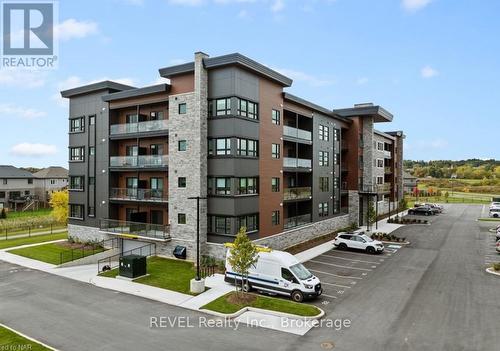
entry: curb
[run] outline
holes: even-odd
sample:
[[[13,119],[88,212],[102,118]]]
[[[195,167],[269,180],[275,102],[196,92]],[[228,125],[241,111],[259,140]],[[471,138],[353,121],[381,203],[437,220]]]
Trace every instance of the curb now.
[[[498,272],[494,271],[494,269],[490,267],[491,268],[487,268],[486,271],[487,273],[495,275],[500,276],[500,272]]]
[[[39,341],[20,332],[1,323],[0,322],[0,326],[10,331],[15,333],[24,338],[30,341],[38,344],[50,350],[56,351],[60,351],[59,350],[55,348],[45,344],[44,343]]]
[[[409,245],[412,243],[408,241],[404,242],[399,242],[385,241],[381,241],[382,243],[386,244],[390,245],[388,244],[395,245]]]
[[[247,311],[252,312],[256,312],[264,314],[273,316],[290,318],[299,319],[303,320],[308,321],[316,320],[321,318],[326,314],[320,307],[314,306],[321,312],[315,316],[300,316],[298,315],[275,311],[262,309],[253,307],[244,307],[238,311],[230,314],[226,314],[210,310],[204,309],[199,309],[199,311],[219,317],[222,317],[228,319],[233,319],[238,317]]]

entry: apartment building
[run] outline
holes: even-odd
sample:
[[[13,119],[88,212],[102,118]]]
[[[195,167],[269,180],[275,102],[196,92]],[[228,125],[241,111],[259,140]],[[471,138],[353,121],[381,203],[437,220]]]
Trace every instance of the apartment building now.
[[[379,106],[365,105],[339,110],[330,110],[283,91],[292,85],[291,79],[238,53],[215,57],[197,52],[193,62],[159,69],[160,76],[169,79],[170,83],[138,88],[106,81],[62,91],[62,96],[69,99],[69,142],[70,236],[92,240],[120,236],[125,250],[153,241],[161,254],[170,255],[177,244],[187,247],[188,257],[194,258],[198,208],[194,197],[202,197],[199,208],[201,249],[204,253],[219,257],[224,255],[223,243],[232,240],[240,227],[246,227],[249,237],[258,243],[280,249],[363,220],[362,209],[371,204],[397,203],[400,197],[403,134],[399,132],[376,132],[374,123],[392,121],[392,115]],[[379,138],[384,148],[375,152]],[[383,168],[379,169],[378,157],[383,159]]]
[[[9,165],[0,165],[0,208],[6,208],[14,210],[22,209],[28,200],[35,195],[35,177],[29,172],[19,168]]]
[[[68,170],[62,167],[56,166],[50,166],[32,174],[35,178],[35,194],[41,203],[47,204],[50,199],[52,192],[61,190],[67,188],[68,184]]]

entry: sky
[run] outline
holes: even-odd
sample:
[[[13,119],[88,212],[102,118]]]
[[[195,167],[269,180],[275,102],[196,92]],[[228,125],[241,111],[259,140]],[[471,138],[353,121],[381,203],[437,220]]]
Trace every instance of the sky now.
[[[500,20],[500,1],[493,0],[102,0],[59,0],[59,19],[56,29],[59,51],[57,68],[52,70],[30,71],[0,69],[0,164],[40,167],[55,165],[67,166],[68,119],[68,103],[60,97],[59,91],[98,80],[109,79],[139,87],[160,82],[158,68],[194,60],[194,52],[201,51],[213,56],[239,52],[292,78],[295,82],[287,91],[330,109],[348,107],[356,103],[371,102],[382,106],[394,115],[393,123],[378,123],[375,128],[383,131],[404,130],[406,135],[404,158],[416,160],[486,158],[500,159],[500,148],[491,146],[498,144],[500,127],[498,113],[500,70]]]

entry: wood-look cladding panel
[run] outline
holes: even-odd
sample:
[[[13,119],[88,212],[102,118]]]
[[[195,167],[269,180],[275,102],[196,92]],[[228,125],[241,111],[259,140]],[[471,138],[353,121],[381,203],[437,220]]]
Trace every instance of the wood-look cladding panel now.
[[[300,114],[307,117],[311,117],[312,119],[313,111],[313,110],[303,106],[290,101],[285,100],[283,106],[284,109]]]
[[[179,75],[171,78],[170,80],[171,84],[170,95],[174,95],[184,93],[193,92],[194,90],[194,73],[189,73],[187,74]]]
[[[164,102],[168,102],[169,93],[163,92],[159,93],[151,94],[141,96],[123,99],[113,101],[109,102],[109,108],[114,109],[127,107],[141,105],[151,104]]]
[[[348,151],[347,152],[344,161],[347,167],[348,171],[347,178],[347,182],[348,190],[358,190],[359,166],[359,156],[361,155],[359,145],[359,134],[362,129],[361,121],[359,117],[351,117],[352,123],[348,129],[344,130],[342,137],[346,142]]]
[[[283,231],[283,208],[281,205],[283,202],[283,176],[282,172],[283,160],[283,144],[282,140],[283,130],[282,124],[278,125],[272,124],[272,109],[279,110],[283,117],[283,108],[282,87],[264,79],[259,79],[259,117],[260,121],[259,138],[259,171],[260,175],[259,186],[259,236],[262,237],[273,235]],[[281,145],[281,159],[275,159],[271,157],[271,151],[273,143]],[[280,192],[271,192],[271,178],[276,177],[280,179]],[[272,225],[272,211],[280,210],[280,221],[279,225]]]

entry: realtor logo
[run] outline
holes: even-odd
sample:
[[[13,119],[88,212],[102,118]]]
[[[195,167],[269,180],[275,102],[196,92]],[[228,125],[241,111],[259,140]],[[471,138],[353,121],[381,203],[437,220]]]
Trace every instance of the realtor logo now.
[[[3,40],[2,45],[2,66],[13,68],[52,68],[57,58],[55,50],[54,30],[55,26],[55,4],[52,2],[40,2],[32,1],[28,2],[16,1],[7,1],[2,3],[2,36]]]

